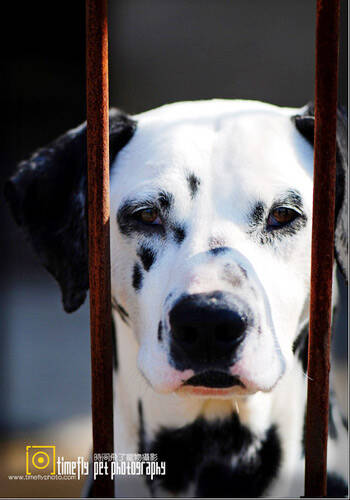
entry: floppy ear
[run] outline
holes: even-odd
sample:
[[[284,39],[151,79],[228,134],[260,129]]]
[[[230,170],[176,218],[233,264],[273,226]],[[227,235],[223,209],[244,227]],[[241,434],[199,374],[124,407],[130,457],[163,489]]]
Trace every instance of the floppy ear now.
[[[337,113],[337,127],[336,142],[337,146],[336,157],[336,189],[335,212],[335,257],[338,265],[346,281],[348,281],[348,135],[347,114],[346,110],[342,108],[338,108]],[[296,126],[300,133],[313,145],[314,141],[314,107],[312,103],[302,109],[302,114],[293,117]]]
[[[77,309],[84,303],[89,286],[88,263],[87,196],[87,164],[86,141],[86,123],[74,129],[69,131],[45,147],[38,150],[27,160],[21,162],[16,173],[5,185],[5,196],[11,208],[17,224],[22,227],[38,255],[42,263],[58,282],[61,288],[64,308],[68,313]],[[136,122],[118,110],[112,109],[110,113],[110,158],[111,164],[119,150],[131,139],[136,127]]]

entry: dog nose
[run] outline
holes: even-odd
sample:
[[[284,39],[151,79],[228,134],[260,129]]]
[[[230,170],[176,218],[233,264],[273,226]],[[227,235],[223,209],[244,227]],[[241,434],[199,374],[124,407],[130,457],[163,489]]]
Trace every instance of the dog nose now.
[[[197,370],[212,368],[226,368],[231,365],[238,346],[244,338],[248,323],[248,317],[241,302],[237,301],[236,297],[227,292],[218,291],[208,294],[198,294],[188,295],[178,301],[170,312],[169,317],[171,329],[171,338],[170,351],[171,357],[178,369],[190,368]]]

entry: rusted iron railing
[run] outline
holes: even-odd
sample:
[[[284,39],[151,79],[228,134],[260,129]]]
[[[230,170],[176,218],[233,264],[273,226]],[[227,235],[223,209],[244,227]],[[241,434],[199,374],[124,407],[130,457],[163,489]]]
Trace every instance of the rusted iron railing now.
[[[90,309],[92,392],[93,453],[114,453],[113,431],[112,343],[111,328],[110,244],[109,229],[110,208],[109,193],[109,128],[108,111],[109,107],[108,88],[108,39],[107,0],[86,0],[86,54],[87,76],[86,80],[87,94],[87,136],[88,158],[88,209],[89,231]],[[107,475],[98,477],[94,483],[94,497],[114,497],[113,483]]]
[[[313,210],[310,319],[308,363],[308,383],[305,452],[305,497],[325,497],[327,489],[327,449],[328,427],[331,314],[334,232],[336,161],[336,122],[339,32],[339,17],[340,7],[339,0],[317,0],[316,34],[316,63],[315,108],[314,161],[314,187]]]

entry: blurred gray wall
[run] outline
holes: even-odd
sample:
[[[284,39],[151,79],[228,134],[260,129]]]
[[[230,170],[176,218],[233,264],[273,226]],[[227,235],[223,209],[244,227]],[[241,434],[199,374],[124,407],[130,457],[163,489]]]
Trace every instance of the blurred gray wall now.
[[[300,106],[313,98],[314,68],[315,0],[110,0],[110,102],[130,112],[139,112],[171,101],[217,97],[259,99],[281,105]],[[58,288],[53,280],[41,267],[2,202],[0,210],[3,227],[1,232],[0,339],[0,387],[1,401],[0,426],[4,432],[42,425],[55,420],[90,411],[90,376],[88,306],[70,316],[63,312]],[[13,170],[16,162],[69,128],[85,119],[85,91],[84,0],[56,2],[12,2],[6,19],[14,20],[13,36],[17,43],[3,43],[1,80],[2,132],[0,145],[1,181]],[[339,101],[347,106],[347,2],[342,0]],[[344,306],[335,348],[339,354],[347,353]]]
[[[110,3],[111,103],[120,106],[131,112],[138,112],[172,101],[210,98],[214,97],[256,99],[287,106],[301,106],[313,98],[314,91],[315,0],[121,0]],[[340,70],[340,103],[347,104],[347,2],[342,0],[342,28]]]

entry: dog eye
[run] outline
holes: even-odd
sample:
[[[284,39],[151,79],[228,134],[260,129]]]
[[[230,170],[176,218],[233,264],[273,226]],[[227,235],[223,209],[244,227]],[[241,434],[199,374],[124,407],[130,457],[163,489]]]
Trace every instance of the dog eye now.
[[[295,210],[284,206],[280,206],[273,209],[270,213],[267,222],[268,226],[276,228],[281,227],[291,222],[297,218],[300,214]]]
[[[158,210],[154,207],[150,207],[152,208],[148,208],[137,211],[134,215],[139,221],[145,224],[152,225],[157,225],[162,224],[161,220],[160,219]]]

